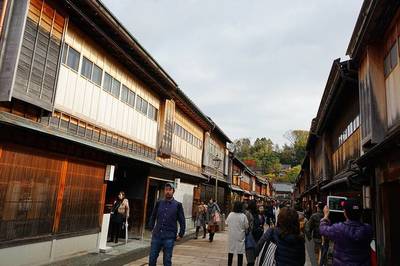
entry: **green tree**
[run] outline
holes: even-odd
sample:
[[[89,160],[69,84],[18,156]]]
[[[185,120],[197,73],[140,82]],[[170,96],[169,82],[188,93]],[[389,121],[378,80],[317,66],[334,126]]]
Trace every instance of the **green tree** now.
[[[306,146],[309,132],[304,130],[291,130],[287,132],[286,132],[284,136],[289,140],[290,144],[290,145],[293,149],[293,158],[292,165],[294,165],[301,164],[303,159],[304,159],[306,152]]]
[[[252,157],[250,153],[251,145],[252,147],[251,142],[249,138],[241,138],[237,140],[236,139],[234,143],[235,145],[235,153],[238,158],[243,159],[251,159]]]
[[[294,183],[297,177],[301,170],[301,165],[297,165],[293,167],[287,171],[286,175],[287,177],[287,181],[293,183]]]

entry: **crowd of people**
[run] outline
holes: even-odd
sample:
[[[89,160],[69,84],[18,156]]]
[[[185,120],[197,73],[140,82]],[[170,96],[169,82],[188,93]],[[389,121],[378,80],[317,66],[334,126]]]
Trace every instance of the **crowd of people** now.
[[[352,265],[371,266],[370,244],[373,236],[373,231],[371,226],[361,221],[362,209],[357,200],[347,199],[341,203],[343,210],[343,222],[331,223],[330,209],[321,202],[317,204],[315,213],[308,211],[303,212],[293,209],[287,203],[269,202],[265,206],[253,200],[234,202],[233,209],[226,218],[225,222],[228,226],[228,266],[232,265],[234,256],[237,255],[237,264],[242,266],[245,256],[248,266],[267,266],[271,265],[299,266],[305,264],[307,251],[311,266],[321,266],[328,265],[328,250],[331,242],[334,246],[333,259],[333,266]],[[175,191],[174,183],[166,183],[164,190],[165,197],[157,202],[150,218],[149,226],[152,231],[152,236],[149,260],[149,266],[156,265],[160,251],[163,250],[163,265],[172,265],[173,246],[185,235],[186,223],[182,203],[175,200],[173,196]],[[213,242],[215,233],[219,231],[222,220],[220,206],[211,198],[208,203],[200,202],[196,209],[195,221],[196,231],[195,238],[197,239],[201,230],[204,238],[209,235],[208,241]],[[129,217],[129,205],[124,192],[120,192],[111,212],[111,241],[117,242],[121,225]]]
[[[358,201],[349,199],[342,202],[343,212],[343,222],[331,223],[329,207],[320,202],[316,206],[317,211],[313,213],[296,210],[287,205],[273,202],[267,206],[259,205],[253,200],[246,202],[235,202],[233,210],[226,219],[229,234],[228,255],[228,265],[232,265],[234,254],[238,256],[238,265],[243,265],[243,256],[246,256],[247,265],[267,266],[272,265],[299,266],[305,264],[307,251],[312,266],[319,266],[328,265],[328,251],[331,241],[334,247],[332,266],[356,265],[365,266],[371,265],[370,246],[373,235],[372,227],[361,221],[362,208]]]

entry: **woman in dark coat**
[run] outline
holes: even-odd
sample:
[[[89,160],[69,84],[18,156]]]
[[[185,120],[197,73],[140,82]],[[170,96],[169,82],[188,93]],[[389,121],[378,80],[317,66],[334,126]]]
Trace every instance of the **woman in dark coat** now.
[[[122,190],[118,196],[118,198],[114,203],[111,213],[111,222],[110,226],[111,226],[110,238],[107,242],[113,242],[118,243],[118,238],[120,234],[123,225],[127,220],[129,216],[129,204],[128,199],[125,198],[125,194]]]
[[[305,251],[304,236],[300,233],[300,229],[298,213],[293,209],[285,207],[280,210],[276,227],[268,229],[258,242],[256,248],[256,255],[258,256],[264,244],[272,242],[276,244],[275,259],[277,266],[299,266],[305,264]]]

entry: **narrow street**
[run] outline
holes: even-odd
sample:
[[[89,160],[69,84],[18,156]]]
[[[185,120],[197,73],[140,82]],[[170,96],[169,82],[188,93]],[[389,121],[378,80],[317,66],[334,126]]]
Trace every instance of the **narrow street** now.
[[[206,239],[192,239],[175,246],[173,254],[173,259],[172,261],[174,266],[187,266],[185,265],[196,266],[204,265],[211,266],[226,266],[227,262],[228,230],[215,235],[214,241],[211,243]],[[144,257],[138,260],[134,261],[124,266],[143,266],[148,265],[148,257]],[[162,253],[161,251],[157,265],[162,265]],[[305,266],[311,266],[308,256],[306,254],[306,262]],[[237,257],[235,256],[233,263],[233,265],[237,265]],[[246,259],[244,255],[244,260],[243,265],[246,265]]]

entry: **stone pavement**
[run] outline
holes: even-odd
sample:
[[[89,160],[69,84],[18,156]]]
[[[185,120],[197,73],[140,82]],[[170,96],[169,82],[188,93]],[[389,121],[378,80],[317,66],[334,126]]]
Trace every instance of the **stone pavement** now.
[[[227,255],[228,235],[227,231],[226,231],[215,234],[214,241],[210,243],[207,238],[203,239],[199,238],[198,240],[193,239],[183,243],[175,246],[173,254],[173,262],[172,260],[174,266],[188,266],[186,265],[195,266],[206,265],[210,266],[227,265]],[[134,261],[124,266],[141,266],[148,265],[148,257],[144,257],[144,258]],[[158,261],[158,265],[162,265],[162,253],[161,251]],[[234,265],[236,265],[236,257],[234,260]],[[243,262],[246,263],[245,257]]]
[[[213,242],[211,243],[206,239],[193,239],[177,245],[174,247],[173,258],[172,262],[174,266],[202,266],[200,265],[214,266],[227,265],[227,255],[228,235],[227,230],[216,234]],[[141,259],[133,261],[124,266],[143,266],[148,265],[148,258],[147,256]],[[157,265],[162,265],[162,253],[161,251]],[[311,266],[308,256],[306,256],[306,266]],[[235,255],[233,265],[237,265],[236,257]],[[246,265],[246,260],[244,255],[244,265]]]

